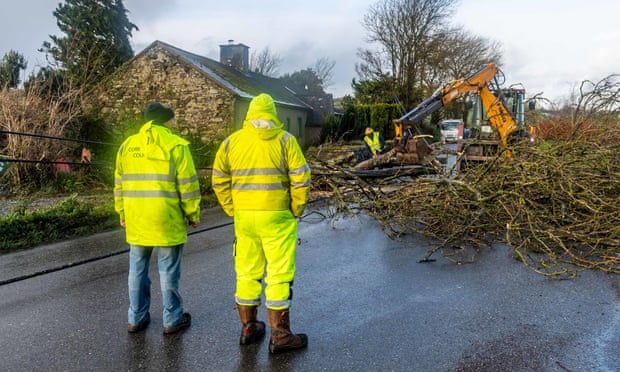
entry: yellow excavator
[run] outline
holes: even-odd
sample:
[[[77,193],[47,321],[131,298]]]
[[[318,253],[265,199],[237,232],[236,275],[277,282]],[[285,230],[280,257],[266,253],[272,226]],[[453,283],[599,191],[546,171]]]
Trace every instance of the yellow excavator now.
[[[487,136],[485,140],[471,138],[459,141],[459,151],[463,152],[462,159],[469,161],[479,161],[488,159],[493,147],[497,154],[497,146],[505,146],[514,141],[523,139],[528,137],[528,132],[524,129],[522,120],[516,120],[514,114],[523,115],[515,111],[522,111],[524,90],[514,90],[519,96],[520,106],[511,106],[512,112],[508,109],[502,93],[508,91],[499,89],[496,79],[499,69],[492,63],[483,66],[468,77],[453,81],[438,90],[432,95],[402,117],[394,121],[395,131],[394,146],[391,150],[384,154],[357,164],[354,168],[360,170],[372,169],[377,166],[394,165],[404,166],[409,165],[422,165],[433,161],[433,151],[426,141],[424,135],[415,135],[416,129],[425,118],[448,103],[469,93],[473,93],[480,101],[492,132],[495,136]]]

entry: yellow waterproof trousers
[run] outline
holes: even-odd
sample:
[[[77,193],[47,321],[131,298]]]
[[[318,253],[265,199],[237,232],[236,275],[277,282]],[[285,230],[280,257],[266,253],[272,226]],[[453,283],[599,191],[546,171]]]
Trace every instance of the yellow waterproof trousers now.
[[[292,286],[296,268],[295,262],[297,235],[297,220],[289,210],[279,211],[252,211],[248,210],[240,211],[234,210],[234,228],[236,239],[234,250],[236,278],[236,290],[235,297],[237,304],[249,306],[259,305],[262,291],[262,279],[264,275],[266,284],[265,291],[266,307],[275,310],[280,310],[289,308],[292,297]]]

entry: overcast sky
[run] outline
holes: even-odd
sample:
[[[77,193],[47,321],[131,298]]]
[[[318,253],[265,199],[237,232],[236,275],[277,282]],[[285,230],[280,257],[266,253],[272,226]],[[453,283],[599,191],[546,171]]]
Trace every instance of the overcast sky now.
[[[231,40],[250,46],[250,51],[259,51],[267,47],[283,59],[279,74],[289,73],[313,66],[317,58],[326,57],[336,61],[332,85],[326,89],[337,97],[351,93],[350,81],[356,77],[354,66],[358,60],[356,49],[369,47],[365,40],[367,34],[361,23],[364,15],[376,0],[255,1],[229,0],[124,0],[129,19],[140,28],[131,39],[136,54],[156,39],[191,52],[218,60],[219,46]],[[556,101],[565,96],[583,80],[597,81],[609,75],[620,72],[620,27],[618,23],[620,0],[522,0],[518,1],[486,0],[461,0],[452,22],[473,33],[502,43],[504,59],[503,70],[508,84],[521,83],[530,95],[543,92],[545,97]],[[27,57],[30,71],[36,66],[45,64],[44,55],[37,50],[50,34],[60,35],[53,12],[59,0],[5,0],[0,18],[0,56],[13,49]]]

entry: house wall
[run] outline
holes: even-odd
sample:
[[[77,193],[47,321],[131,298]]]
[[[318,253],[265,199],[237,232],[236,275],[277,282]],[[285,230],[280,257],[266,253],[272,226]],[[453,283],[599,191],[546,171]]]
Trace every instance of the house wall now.
[[[334,114],[333,103],[333,98],[332,94],[324,94],[320,95],[299,95],[298,97],[307,104],[313,108],[313,109],[307,119],[307,123],[305,127],[304,140],[304,146],[316,145],[320,143],[321,125],[322,121],[328,116]]]
[[[143,111],[147,103],[155,100],[172,107],[175,112],[175,121],[169,124],[172,130],[192,143],[192,148],[198,149],[205,158],[204,163],[208,164],[222,140],[233,131],[241,127],[250,102],[249,98],[237,96],[198,68],[159,45],[155,44],[150,48],[144,51],[120,69],[99,88],[90,106],[96,117],[101,119],[111,127],[119,143],[129,135],[135,133],[143,123]],[[306,146],[310,138],[306,126],[309,119],[307,111],[284,105],[277,105],[278,115],[285,129],[295,135],[302,146]]]
[[[292,134],[297,138],[300,145],[304,146],[306,139],[306,133],[305,128],[307,121],[307,112],[295,109],[280,106],[277,108],[278,112],[278,117],[282,123],[284,129]]]
[[[307,126],[308,115],[307,111],[300,110],[282,105],[276,105],[277,115],[283,126],[283,129],[289,132],[295,136],[302,147],[306,146],[308,144],[308,140],[314,140],[314,133]],[[237,130],[241,128],[249,106],[249,100],[237,99],[235,106],[235,111],[237,114],[235,118],[234,130]]]
[[[203,73],[161,47],[156,46],[139,55],[118,71],[100,90],[97,101],[93,104],[93,108],[104,121],[112,126],[120,136],[125,137],[134,132],[143,124],[142,113],[147,103],[156,100],[174,109],[176,122],[170,125],[174,132],[191,141],[194,148],[200,148],[217,146],[232,130],[235,117],[235,95],[222,87]]]

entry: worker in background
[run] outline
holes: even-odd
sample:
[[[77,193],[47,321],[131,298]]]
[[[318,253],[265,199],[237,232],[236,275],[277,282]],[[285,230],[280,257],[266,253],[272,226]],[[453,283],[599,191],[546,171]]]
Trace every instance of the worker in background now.
[[[257,319],[258,307],[261,303],[262,281],[265,275],[265,296],[269,326],[271,330],[269,345],[270,354],[303,348],[307,345],[307,335],[291,333],[289,311],[292,298],[292,287],[296,269],[297,217],[301,216],[308,201],[310,185],[310,169],[295,137],[282,129],[272,97],[266,94],[260,94],[251,101],[242,128],[225,139],[217,151],[212,170],[212,187],[225,213],[234,218],[235,243],[233,252],[236,277],[235,301],[242,327],[239,344],[246,345],[259,341],[265,335],[265,323]]]
[[[385,139],[381,136],[379,132],[373,130],[372,128],[368,127],[365,131],[364,141],[368,149],[373,156],[377,156],[384,152],[385,145]]]
[[[120,225],[126,229],[126,240],[130,244],[128,286],[129,297],[128,322],[128,332],[133,333],[144,330],[150,323],[149,307],[151,303],[149,269],[149,262],[152,252],[156,249],[163,306],[163,334],[172,334],[189,327],[191,323],[191,314],[184,312],[182,298],[179,292],[179,284],[183,247],[187,240],[187,224],[197,228],[200,218],[200,189],[193,160],[188,147],[189,142],[174,134],[164,125],[175,116],[173,110],[153,101],[146,108],[144,115],[145,123],[137,133],[127,138],[120,147],[116,160],[114,193],[115,209],[120,214]]]

